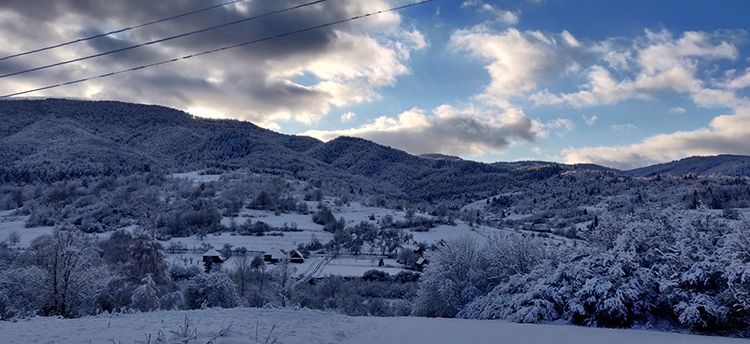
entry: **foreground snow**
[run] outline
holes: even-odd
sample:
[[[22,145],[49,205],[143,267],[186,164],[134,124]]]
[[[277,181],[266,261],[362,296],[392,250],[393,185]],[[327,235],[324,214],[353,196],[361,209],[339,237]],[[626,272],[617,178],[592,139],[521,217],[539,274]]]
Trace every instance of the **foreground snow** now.
[[[304,310],[274,310],[237,308],[188,311],[166,311],[124,315],[91,317],[67,320],[55,318],[36,318],[14,322],[0,322],[1,341],[8,344],[17,343],[132,343],[149,342],[154,343],[161,332],[168,343],[181,343],[174,333],[183,324],[186,316],[197,331],[197,337],[187,343],[205,343],[229,327],[225,335],[216,338],[215,343],[263,343],[270,337],[269,343],[276,339],[278,343],[342,343],[355,344],[378,343],[429,343],[433,344],[464,343],[547,343],[566,344],[605,343],[609,344],[632,343],[644,344],[655,343],[695,344],[708,343],[745,343],[745,340],[636,330],[599,329],[569,326],[517,324],[493,321],[447,319],[350,317],[329,313]]]

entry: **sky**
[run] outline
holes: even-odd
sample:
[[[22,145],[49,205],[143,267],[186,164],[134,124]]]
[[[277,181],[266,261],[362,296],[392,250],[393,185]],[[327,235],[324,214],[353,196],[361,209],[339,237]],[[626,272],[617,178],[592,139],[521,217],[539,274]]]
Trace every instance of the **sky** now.
[[[750,154],[750,2],[741,0],[704,1],[688,0],[661,1],[531,0],[499,1],[476,0],[436,0],[426,4],[251,45],[111,77],[30,94],[34,96],[116,100],[164,105],[181,109],[198,116],[244,120],[282,133],[308,135],[327,141],[341,135],[361,137],[416,154],[440,152],[480,161],[548,160],[569,163],[589,162],[625,169],[697,155]],[[137,49],[0,79],[0,93],[6,94],[118,70],[296,30],[409,3],[405,0],[329,0],[291,11]],[[65,0],[50,2],[7,0],[0,2],[0,57],[159,19],[216,4],[227,0],[131,1]],[[111,50],[312,1],[245,0],[202,13],[30,55],[0,61],[0,75]]]

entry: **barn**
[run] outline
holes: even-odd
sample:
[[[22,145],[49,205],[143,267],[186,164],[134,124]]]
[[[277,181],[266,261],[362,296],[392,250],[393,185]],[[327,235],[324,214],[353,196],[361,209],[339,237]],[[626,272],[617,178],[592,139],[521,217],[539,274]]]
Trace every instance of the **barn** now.
[[[205,272],[210,272],[213,266],[220,266],[225,260],[218,251],[212,248],[203,254],[203,260]]]
[[[265,262],[269,263],[274,264],[278,263],[283,260],[286,256],[281,250],[274,249],[274,250],[269,251],[264,253],[263,258]]]
[[[263,254],[264,261],[272,264],[276,264],[285,260],[287,260],[292,263],[297,263],[299,264],[304,263],[304,257],[302,253],[295,249],[288,252],[288,253],[282,250],[272,250]]]
[[[299,250],[293,249],[295,250],[290,251],[289,256],[290,262],[300,264],[304,263],[304,257],[301,252],[297,251]]]
[[[418,271],[423,271],[424,269],[428,264],[429,263],[427,259],[423,257],[421,257],[416,261],[415,265],[415,269]]]

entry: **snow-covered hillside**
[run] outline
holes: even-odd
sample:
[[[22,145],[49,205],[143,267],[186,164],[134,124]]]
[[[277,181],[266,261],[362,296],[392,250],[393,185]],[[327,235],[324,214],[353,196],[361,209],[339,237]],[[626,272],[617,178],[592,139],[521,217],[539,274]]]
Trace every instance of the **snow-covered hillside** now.
[[[110,316],[88,317],[76,319],[36,318],[14,322],[0,322],[1,341],[7,344],[46,343],[206,343],[213,339],[215,343],[261,343],[308,344],[321,343],[332,344],[413,343],[448,344],[462,343],[485,344],[507,343],[606,344],[657,344],[747,343],[740,339],[688,335],[640,330],[620,330],[550,325],[532,325],[490,321],[453,319],[352,317],[323,312],[304,310],[279,310],[238,308],[185,311],[164,311]],[[185,332],[179,328],[185,326],[186,316],[190,326]]]

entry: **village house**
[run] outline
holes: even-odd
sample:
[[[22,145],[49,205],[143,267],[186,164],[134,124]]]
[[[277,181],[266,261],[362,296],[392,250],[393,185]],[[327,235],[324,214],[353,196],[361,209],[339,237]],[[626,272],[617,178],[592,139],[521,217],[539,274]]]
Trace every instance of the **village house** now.
[[[304,263],[304,257],[302,253],[295,249],[288,252],[288,253],[283,250],[278,249],[276,250],[272,250],[268,252],[264,253],[263,258],[265,262],[272,264],[276,264],[283,261],[283,260],[287,260],[292,263],[299,264]]]
[[[212,248],[203,254],[203,258],[204,268],[206,273],[210,272],[214,266],[220,267],[225,260],[218,251]]]

